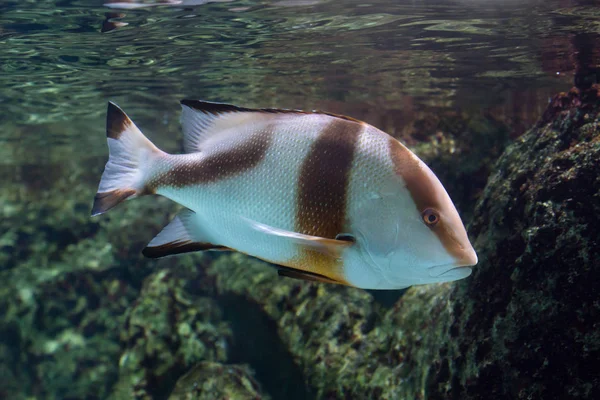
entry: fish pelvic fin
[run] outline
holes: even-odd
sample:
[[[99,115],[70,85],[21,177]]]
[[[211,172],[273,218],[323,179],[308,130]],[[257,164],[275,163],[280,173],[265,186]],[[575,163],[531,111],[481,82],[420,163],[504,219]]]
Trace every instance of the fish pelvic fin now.
[[[141,253],[148,258],[160,258],[173,255],[191,252],[209,250],[231,250],[223,246],[212,244],[212,239],[202,228],[201,223],[196,215],[193,211],[185,209],[180,212],[146,247]]]
[[[124,200],[144,194],[144,188],[150,166],[156,158],[167,154],[160,150],[149,140],[143,134],[131,120],[116,104],[109,102],[107,112],[107,122],[106,129],[109,152],[109,159],[103,172],[91,212],[92,216],[98,215],[106,212]]]
[[[278,275],[284,277],[314,282],[331,283],[333,284],[348,285],[346,282],[339,281],[327,276],[307,271],[303,271],[286,267],[278,266]]]

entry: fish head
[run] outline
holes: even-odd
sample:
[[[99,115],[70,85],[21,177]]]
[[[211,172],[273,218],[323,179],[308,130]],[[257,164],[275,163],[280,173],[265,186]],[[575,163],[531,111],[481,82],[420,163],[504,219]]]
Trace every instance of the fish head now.
[[[414,154],[402,146],[403,160],[395,169],[397,178],[396,189],[372,204],[375,207],[366,207],[364,217],[357,229],[359,238],[362,242],[363,259],[381,274],[386,286],[399,288],[417,284],[452,281],[464,278],[471,274],[471,267],[478,263],[477,255],[469,239],[464,225],[452,200],[435,174]]]

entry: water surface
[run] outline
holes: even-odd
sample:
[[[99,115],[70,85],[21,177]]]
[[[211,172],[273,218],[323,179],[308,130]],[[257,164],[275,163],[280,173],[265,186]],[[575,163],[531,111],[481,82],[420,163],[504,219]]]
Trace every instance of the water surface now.
[[[196,6],[175,5],[128,9],[129,3],[103,5],[103,1],[4,1],[0,7],[0,118],[0,142],[12,144],[10,153],[4,144],[2,163],[19,164],[26,158],[46,157],[56,161],[62,156],[46,154],[65,147],[84,156],[105,154],[102,131],[106,100],[116,101],[138,122],[158,136],[167,135],[164,144],[169,147],[173,131],[177,131],[178,100],[187,97],[229,102],[249,106],[327,109],[378,122],[378,115],[394,109],[404,119],[443,108],[495,109],[500,114],[523,114],[523,118],[534,118],[551,93],[569,88],[576,67],[577,35],[598,32],[598,13],[593,5],[566,1],[525,1],[449,0],[415,1],[296,0],[215,2]]]

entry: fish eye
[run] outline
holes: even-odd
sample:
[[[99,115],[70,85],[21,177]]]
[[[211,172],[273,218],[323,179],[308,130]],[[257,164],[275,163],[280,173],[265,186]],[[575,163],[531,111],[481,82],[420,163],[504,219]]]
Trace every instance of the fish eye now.
[[[428,208],[422,212],[422,216],[424,223],[430,227],[436,226],[435,225],[439,222],[440,218],[440,217],[439,213],[435,210],[431,208]]]

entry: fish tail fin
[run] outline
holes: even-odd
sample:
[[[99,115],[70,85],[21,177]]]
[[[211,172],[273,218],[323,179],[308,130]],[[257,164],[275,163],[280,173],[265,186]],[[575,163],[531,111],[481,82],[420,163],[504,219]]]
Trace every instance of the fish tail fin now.
[[[142,194],[148,174],[149,167],[154,159],[165,154],[150,141],[143,134],[131,120],[116,104],[109,102],[107,112],[107,138],[109,150],[109,159],[105,167],[94,202],[91,213],[93,217],[106,212],[125,200]]]

